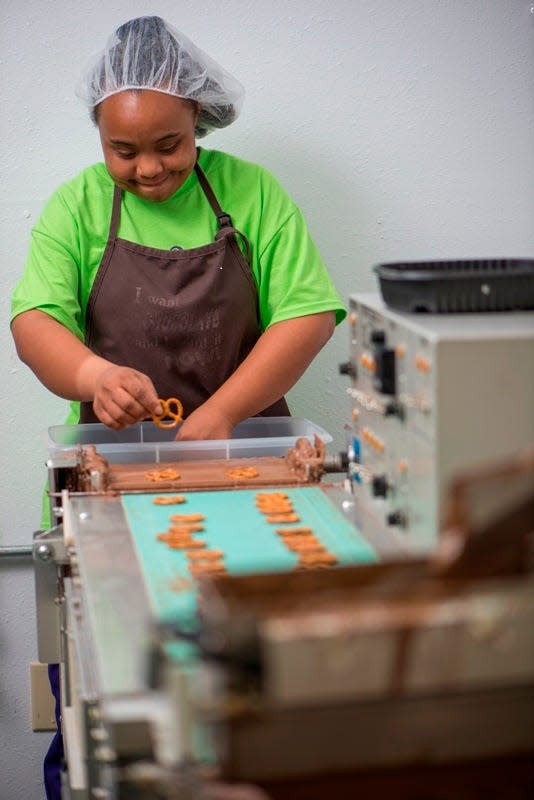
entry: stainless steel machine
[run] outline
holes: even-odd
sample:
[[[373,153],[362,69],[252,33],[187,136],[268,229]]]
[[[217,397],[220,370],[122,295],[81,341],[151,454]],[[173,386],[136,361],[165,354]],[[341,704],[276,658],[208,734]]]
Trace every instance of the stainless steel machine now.
[[[444,500],[452,477],[459,471],[480,463],[504,458],[534,442],[534,312],[462,314],[409,314],[388,309],[379,295],[355,295],[350,298],[350,359],[341,369],[350,376],[351,436],[348,447],[351,488],[357,504],[355,520],[361,531],[383,533],[402,549],[428,551],[434,547],[443,523]]]
[[[534,786],[534,596],[532,544],[534,525],[534,456],[527,446],[534,438],[526,393],[532,389],[531,332],[526,320],[501,325],[499,345],[484,326],[459,340],[430,317],[424,323],[386,311],[375,297],[351,297],[351,358],[343,371],[350,373],[353,429],[346,454],[347,480],[331,482],[326,470],[339,468],[325,450],[328,434],[303,421],[273,420],[274,429],[260,431],[253,419],[228,442],[175,444],[146,422],[118,435],[99,426],[54,429],[48,463],[51,502],[57,525],[36,537],[34,545],[40,661],[61,663],[63,726],[67,760],[63,796],[77,800],[262,798],[389,797],[393,786],[398,797],[478,797],[477,792],[501,786],[516,791],[503,796],[527,800]],[[512,391],[506,402],[490,397],[491,443],[477,429],[476,402],[495,385],[482,367],[491,364]],[[448,448],[447,426],[459,426],[461,442]],[[175,530],[195,517],[196,530]]]

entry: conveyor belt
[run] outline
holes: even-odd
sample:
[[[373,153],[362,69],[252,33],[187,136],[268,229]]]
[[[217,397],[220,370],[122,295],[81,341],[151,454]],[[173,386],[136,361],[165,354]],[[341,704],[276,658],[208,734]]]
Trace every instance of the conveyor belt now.
[[[229,574],[240,574],[290,570],[297,564],[297,556],[287,549],[275,532],[277,525],[268,524],[255,504],[257,489],[226,492],[214,491],[185,493],[186,502],[178,506],[157,506],[152,501],[157,494],[127,494],[122,497],[122,504],[137,551],[155,616],[160,620],[173,619],[186,623],[195,616],[195,586],[187,569],[187,558],[183,551],[170,550],[165,543],[156,539],[157,533],[168,530],[170,514],[200,512],[206,517],[203,523],[205,530],[199,535],[206,543],[207,547],[222,550],[225,555],[225,564]],[[320,488],[315,487],[283,488],[300,518],[299,524],[311,527],[315,535],[338,560],[340,565],[367,563],[377,560],[375,552],[332,503]]]
[[[245,458],[172,461],[157,464],[147,463],[110,464],[107,476],[107,489],[112,492],[128,492],[132,491],[151,492],[154,487],[154,481],[146,477],[148,473],[162,469],[176,470],[179,477],[173,478],[158,479],[157,486],[162,491],[177,491],[181,493],[185,491],[236,490],[243,487],[243,480],[231,477],[231,470],[254,467],[258,474],[248,482],[251,487],[277,487],[309,485],[310,481],[298,475],[285,458],[275,457],[258,457],[253,459]]]

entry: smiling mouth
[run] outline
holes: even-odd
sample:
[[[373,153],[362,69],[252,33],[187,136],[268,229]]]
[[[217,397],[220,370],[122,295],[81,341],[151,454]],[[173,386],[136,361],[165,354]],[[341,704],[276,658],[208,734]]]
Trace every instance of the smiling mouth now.
[[[156,182],[149,183],[145,182],[141,182],[137,181],[137,185],[141,186],[143,188],[156,188],[160,186],[166,182],[168,176],[166,176],[166,177]]]

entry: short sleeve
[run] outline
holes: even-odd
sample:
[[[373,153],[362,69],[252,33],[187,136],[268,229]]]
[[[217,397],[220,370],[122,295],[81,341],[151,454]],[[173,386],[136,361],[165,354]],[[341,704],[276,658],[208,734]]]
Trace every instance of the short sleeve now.
[[[335,311],[337,325],[346,317],[346,311],[334,286],[329,274],[311,237],[300,209],[293,204],[291,213],[275,232],[259,256],[259,297],[261,322],[263,329],[275,323],[296,317],[328,311]]]
[[[12,319],[23,312],[34,309],[40,310],[48,314],[74,333],[79,339],[83,340],[83,317],[80,306],[79,275],[80,250],[76,223],[62,194],[58,189],[48,201],[39,220],[32,230],[29,250],[23,274],[12,295]]]

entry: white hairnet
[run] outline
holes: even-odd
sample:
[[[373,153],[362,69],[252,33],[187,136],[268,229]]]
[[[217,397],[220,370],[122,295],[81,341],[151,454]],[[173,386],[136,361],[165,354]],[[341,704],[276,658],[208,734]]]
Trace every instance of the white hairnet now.
[[[201,106],[196,129],[197,136],[204,136],[213,129],[225,127],[234,121],[240,112],[244,95],[243,86],[205,53],[198,48],[184,35],[158,16],[146,16],[130,20],[120,26],[109,39],[105,48],[94,61],[78,85],[76,93],[92,110],[107,97],[127,89],[150,89],[183,98],[197,101]]]

